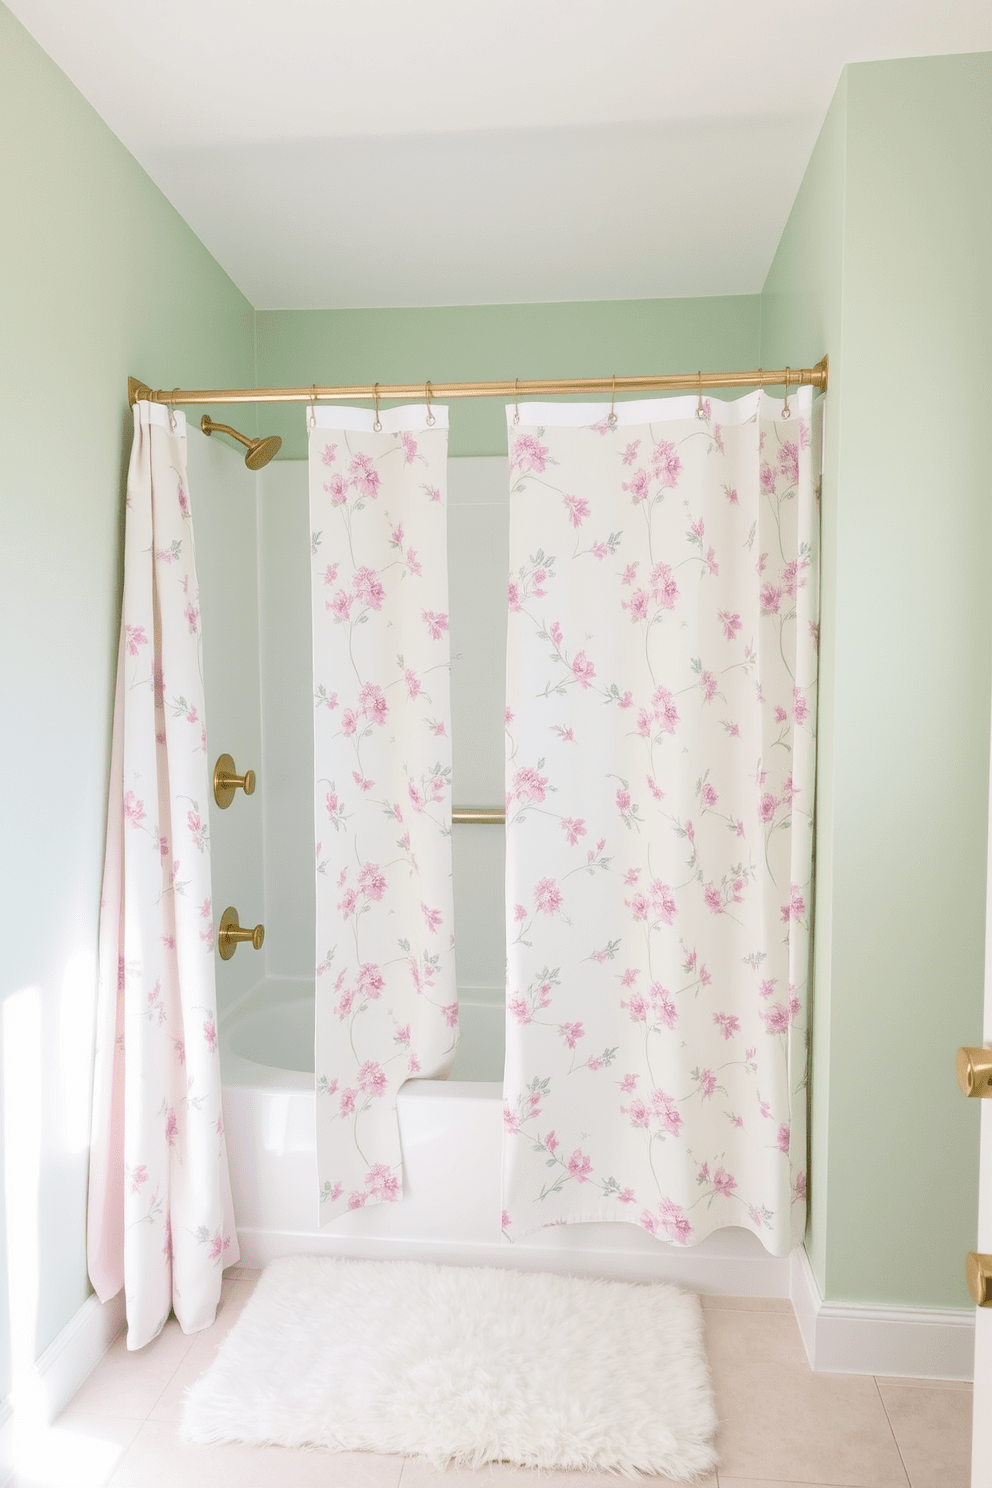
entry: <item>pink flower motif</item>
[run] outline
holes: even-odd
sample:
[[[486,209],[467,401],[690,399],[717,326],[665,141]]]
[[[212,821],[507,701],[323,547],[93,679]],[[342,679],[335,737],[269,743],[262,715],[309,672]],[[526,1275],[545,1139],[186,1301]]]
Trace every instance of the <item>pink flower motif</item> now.
[[[373,1060],[367,1060],[360,1066],[357,1075],[357,1082],[360,1090],[375,1097],[380,1097],[385,1094],[388,1083],[386,1075],[379,1063]]]
[[[645,619],[648,613],[649,595],[644,589],[638,589],[633,593],[629,602],[622,602],[622,608],[629,609],[633,624]]]
[[[625,1093],[631,1093],[636,1087],[636,1083],[639,1077],[634,1073],[627,1073],[620,1083],[620,1090]]]
[[[364,1180],[365,1186],[373,1196],[384,1202],[396,1202],[400,1196],[400,1186],[398,1177],[384,1164],[378,1163],[370,1167]]]
[[[187,494],[181,484],[177,487],[177,496],[178,502],[182,515],[185,517],[189,516],[190,510]]]
[[[366,1203],[369,1193],[355,1190],[350,1194],[348,1202],[350,1211],[363,1207]]]
[[[174,1108],[168,1106],[166,1114],[164,1133],[165,1140],[170,1147],[174,1146],[178,1133],[178,1122]]]
[[[789,485],[798,484],[799,474],[799,453],[797,445],[790,441],[784,441],[780,448],[778,455],[779,468]]]
[[[570,1175],[580,1183],[586,1183],[592,1170],[591,1159],[578,1148],[568,1160],[567,1168]]]
[[[395,1035],[396,1041],[404,1045],[410,1045],[412,1034],[411,1025],[408,1024],[401,1027],[397,1027]]]
[[[792,884],[790,888],[790,900],[788,904],[781,906],[781,923],[800,922],[806,914],[806,907],[804,897],[799,886]]]
[[[705,702],[710,702],[716,694],[718,685],[717,680],[713,673],[709,671],[704,671],[700,678],[700,685]]]
[[[777,1137],[777,1144],[780,1151],[784,1154],[788,1154],[790,1149],[791,1135],[790,1126],[787,1124],[781,1124],[778,1130]]]
[[[442,914],[440,910],[432,908],[421,902],[421,908],[424,916],[428,931],[435,934],[442,921]]]
[[[401,436],[404,450],[404,464],[411,464],[416,457],[418,448],[416,441],[408,431],[403,431]]]
[[[623,489],[630,492],[632,502],[636,504],[645,500],[649,493],[649,477],[646,470],[639,469],[633,474],[630,482],[621,484]]]
[[[763,612],[767,614],[777,613],[780,607],[783,591],[769,582],[761,587],[760,596],[760,601]]]
[[[521,1026],[531,1023],[531,1013],[525,1000],[520,994],[510,998],[507,1005],[510,1012]]]
[[[774,469],[766,462],[761,467],[759,480],[762,489],[766,494],[770,494],[774,493],[775,487],[776,475]]]
[[[455,1028],[458,1024],[458,1005],[456,1001],[455,1003],[443,1006],[441,1010],[443,1016],[446,1024],[449,1028]]]
[[[378,1000],[385,983],[379,966],[374,963],[362,963],[359,968],[358,977],[358,991],[362,996],[371,1000]]]
[[[414,576],[418,577],[422,576],[423,568],[414,548],[410,547],[407,551],[406,558],[408,567],[410,571]]]
[[[563,901],[563,897],[555,880],[551,878],[544,878],[537,883],[534,894],[536,909],[540,912],[550,915],[556,914],[559,910]]]
[[[675,728],[679,721],[679,715],[671,693],[664,686],[659,686],[652,697],[652,705],[655,717],[664,732],[674,734]]]
[[[322,462],[325,466],[329,466],[335,463],[337,444],[326,444],[322,453]]]
[[[759,984],[759,995],[765,1000],[773,994],[776,981],[775,979],[762,980]]]
[[[568,817],[562,817],[560,823],[561,827],[565,831],[569,846],[576,846],[580,837],[586,835],[586,827],[583,819],[575,819]]]
[[[336,562],[328,565],[326,569],[323,581],[325,585],[330,585],[335,582],[339,571],[339,566]]]
[[[794,707],[793,712],[796,723],[800,726],[805,723],[809,715],[809,707],[802,689],[794,686],[793,691]]]
[[[140,826],[145,817],[145,808],[143,802],[136,798],[133,792],[129,790],[125,794],[123,804],[124,816],[135,827]]]
[[[163,1257],[170,1263],[173,1259],[173,1246],[171,1220],[169,1216],[166,1216],[164,1224],[164,1242],[162,1252]]]
[[[667,990],[659,983],[655,983],[651,986],[649,994],[653,1006],[660,1022],[664,1023],[670,1030],[675,1027],[677,1020],[677,1009]]]
[[[681,460],[676,451],[674,443],[660,439],[653,452],[652,457],[652,467],[656,477],[660,477],[662,484],[667,487],[672,488],[677,484],[678,477],[683,467]]]
[[[373,683],[367,683],[362,686],[359,695],[358,706],[360,711],[365,718],[381,726],[385,723],[388,712],[388,706],[381,687]]]
[[[187,604],[183,612],[187,622],[189,634],[197,634],[200,612],[198,606],[191,604]]]
[[[349,1088],[342,1091],[339,1103],[339,1110],[341,1115],[349,1115],[355,1108],[357,1096],[357,1091]]]
[[[792,1189],[794,1200],[805,1200],[807,1193],[807,1181],[805,1171],[799,1171],[793,1183]]]
[[[146,1165],[137,1165],[132,1168],[125,1167],[125,1173],[129,1184],[131,1195],[137,1194],[141,1186],[146,1182],[148,1177]]]
[[[503,1112],[503,1119],[504,1127],[508,1134],[517,1134],[519,1127],[517,1118],[506,1103],[504,1103]]]
[[[521,803],[538,804],[543,803],[546,797],[546,788],[548,784],[548,777],[540,775],[537,770],[530,767],[524,767],[516,772],[513,783],[512,792]]]
[[[790,994],[789,1002],[787,1006],[781,1003],[777,1003],[767,1010],[762,1012],[761,1016],[769,1033],[778,1034],[786,1031],[791,1025],[801,1008],[801,1004],[795,994]]]
[[[704,1099],[710,1098],[718,1086],[716,1076],[710,1069],[704,1069],[700,1072],[699,1087],[702,1095]]]
[[[591,551],[598,561],[602,561],[608,554],[609,550],[607,544],[597,539],[592,545]]]
[[[208,1253],[211,1261],[215,1261],[219,1259],[224,1252],[229,1248],[230,1242],[229,1237],[223,1237],[220,1231],[217,1231],[211,1241]]]
[[[376,611],[380,611],[385,597],[385,590],[376,571],[368,567],[360,567],[352,578],[352,587],[359,602],[363,605]]]
[[[329,606],[337,621],[344,621],[349,619],[354,596],[348,594],[344,589],[340,589]]]
[[[679,596],[679,590],[669,565],[665,563],[659,563],[653,568],[650,579],[652,598],[666,610],[672,611]]]
[[[593,663],[589,661],[584,650],[578,652],[573,661],[571,670],[574,677],[580,684],[583,689],[588,689],[595,674],[595,668]]]
[[[717,915],[722,914],[724,908],[722,898],[720,891],[712,882],[705,886],[704,893],[704,901],[713,914]]]
[[[558,1031],[565,1041],[568,1048],[574,1049],[578,1040],[584,1037],[584,1028],[582,1022],[566,1022],[559,1025]]]
[[[648,1005],[644,997],[639,992],[633,991],[628,1001],[621,1000],[621,1006],[628,1009],[631,1020],[635,1022],[647,1022],[648,1010]]]
[[[619,787],[616,792],[616,803],[618,811],[623,815],[629,812],[631,805],[631,797],[629,791],[622,787]]]
[[[386,888],[386,880],[378,864],[372,862],[364,864],[358,875],[359,889],[370,900],[381,901]]]
[[[527,911],[525,907],[519,903],[514,906],[514,920],[519,923],[527,919]]]
[[[736,1179],[721,1166],[713,1174],[712,1182],[714,1190],[726,1197],[730,1197],[737,1186]]]
[[[662,1218],[662,1225],[668,1235],[679,1244],[687,1244],[692,1232],[692,1227],[686,1216],[683,1207],[666,1198],[661,1200],[659,1207]]]
[[[422,610],[422,618],[432,640],[439,640],[448,629],[448,617],[445,613]]]
[[[510,458],[511,468],[518,467],[522,472],[531,471],[538,473],[544,473],[549,448],[539,442],[535,436],[528,434],[521,434],[512,443]]]
[[[204,1040],[211,1053],[215,1051],[217,1046],[217,1032],[214,1020],[209,1018],[203,1022],[203,1032]]]
[[[518,588],[517,584],[511,581],[508,586],[508,604],[511,612],[520,612],[521,607]]]
[[[636,457],[641,442],[639,439],[628,444],[621,457],[623,464],[627,466],[632,465]]]
[[[374,468],[372,459],[367,454],[359,453],[351,461],[349,467],[349,476],[354,487],[361,495],[376,499],[381,482],[380,477]]]
[[[769,793],[766,793],[761,796],[759,803],[758,810],[759,819],[763,822],[767,823],[772,821],[779,803],[777,799]]]
[[[551,624],[549,632],[552,641],[556,648],[561,648],[563,641],[563,633],[560,625],[557,621]]]
[[[139,625],[125,625],[127,650],[131,656],[137,656],[141,646],[148,645],[148,639],[144,627]]]
[[[324,483],[324,490],[330,495],[332,507],[340,507],[347,503],[348,482],[343,474],[337,472],[328,483]]]
[[[729,1014],[716,1012],[713,1015],[713,1022],[720,1030],[725,1040],[728,1040],[740,1031],[741,1025],[738,1016]]]
[[[654,1115],[659,1121],[663,1129],[669,1134],[678,1137],[683,1123],[683,1119],[674,1100],[667,1093],[660,1089],[655,1089],[650,1097]]]
[[[739,613],[731,613],[724,610],[718,611],[718,616],[723,626],[725,636],[728,641],[733,641],[737,633],[742,627],[742,622]]]
[[[636,893],[630,900],[625,900],[625,904],[630,908],[635,920],[640,921],[647,921],[650,909],[650,903],[645,893]]]
[[[707,781],[703,786],[700,795],[702,807],[705,809],[712,809],[718,802],[718,795],[713,786]]]
[[[590,509],[587,499],[565,494],[562,498],[568,510],[571,523],[576,530],[580,527],[583,520],[590,516]]]

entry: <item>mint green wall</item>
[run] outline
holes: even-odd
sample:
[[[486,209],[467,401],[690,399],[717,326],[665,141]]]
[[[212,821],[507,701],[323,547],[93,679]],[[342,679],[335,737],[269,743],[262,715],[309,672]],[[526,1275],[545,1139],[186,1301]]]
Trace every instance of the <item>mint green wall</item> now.
[[[0,996],[37,988],[41,1012],[43,1116],[39,1228],[41,1246],[36,1352],[41,1352],[89,1293],[85,1269],[86,1115],[66,1096],[66,1062],[88,1059],[86,1047],[66,1047],[66,1012],[86,1037],[93,1017],[79,1014],[78,1000],[92,1002],[101,875],[119,592],[123,451],[129,446],[126,377],[131,372],[159,385],[227,385],[253,382],[253,310],[117,139],[7,10],[0,4],[0,194],[4,223],[0,239],[0,693],[3,717],[0,744],[3,951]],[[6,1326],[0,1315],[0,1396],[7,1389]]]
[[[978,1115],[958,1094],[952,1074],[957,1045],[981,1042],[992,612],[986,361],[992,327],[992,54],[851,65],[838,93],[765,286],[761,359],[831,352],[831,381],[823,504],[824,589],[813,1091],[811,1257],[825,1297],[842,1300],[964,1307],[963,1257],[976,1241]]]
[[[502,380],[683,372],[694,367],[728,369],[753,366],[758,353],[760,303],[758,295],[685,299],[365,310],[265,311],[257,312],[257,368],[260,385],[356,384]],[[505,398],[450,401],[450,455],[493,455],[506,452]],[[305,458],[305,408],[292,405],[263,409],[265,432],[278,432],[284,439],[282,458]]]

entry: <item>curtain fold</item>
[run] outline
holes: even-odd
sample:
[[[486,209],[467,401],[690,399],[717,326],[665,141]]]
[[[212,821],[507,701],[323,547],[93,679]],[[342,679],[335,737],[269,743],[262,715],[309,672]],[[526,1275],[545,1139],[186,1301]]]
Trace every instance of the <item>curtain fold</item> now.
[[[519,425],[508,408],[511,492],[506,775],[508,992],[504,1135],[504,1232],[510,1240],[551,1223],[621,1219],[637,1223],[662,1240],[690,1245],[727,1224],[750,1228],[775,1255],[800,1242],[805,1225],[806,1161],[805,1034],[808,994],[816,703],[818,454],[811,390],[802,389],[789,408],[761,392],[732,402],[686,398],[594,406],[524,406]]]
[[[382,411],[379,430],[369,409],[339,408],[311,411],[309,447],[313,626],[317,941],[315,1052],[320,1223],[350,1209],[402,1198],[402,1162],[396,1111],[397,1090],[407,1078],[445,1076],[455,1053],[457,1031],[451,869],[451,765],[446,523],[447,409],[406,406]]]
[[[172,1309],[186,1333],[208,1327],[214,1320],[224,1268],[238,1259],[223,1128],[217,1034],[208,819],[209,792],[199,604],[187,477],[185,417],[141,401],[134,406],[134,435],[127,484],[123,607],[118,662],[100,937],[100,963],[88,1215],[88,1265],[91,1282],[102,1301],[125,1289],[129,1348],[138,1348],[157,1336]]]

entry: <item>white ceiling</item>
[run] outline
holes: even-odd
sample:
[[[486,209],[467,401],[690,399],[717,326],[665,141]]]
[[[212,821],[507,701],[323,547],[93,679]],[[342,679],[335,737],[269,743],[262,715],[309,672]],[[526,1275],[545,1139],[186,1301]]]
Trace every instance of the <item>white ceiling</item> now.
[[[759,291],[842,67],[852,61],[992,49],[992,5],[986,0],[682,0],[312,0],[6,0],[7,4],[129,148],[256,308],[482,303],[745,293]]]

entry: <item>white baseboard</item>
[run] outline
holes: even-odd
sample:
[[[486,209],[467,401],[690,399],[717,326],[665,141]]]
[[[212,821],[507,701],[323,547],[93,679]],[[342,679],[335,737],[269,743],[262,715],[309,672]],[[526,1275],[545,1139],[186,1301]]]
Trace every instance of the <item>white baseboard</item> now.
[[[103,1305],[94,1294],[88,1298],[37,1360],[29,1400],[24,1403],[32,1426],[46,1426],[54,1420],[73,1397],[125,1326],[125,1301],[122,1292]],[[14,1437],[19,1421],[16,1399],[9,1398],[0,1403],[0,1484],[5,1483],[13,1468]]]
[[[811,1368],[815,1371],[971,1381],[973,1374],[975,1321],[973,1310],[914,1308],[824,1301],[804,1248],[793,1251],[790,1295]]]

